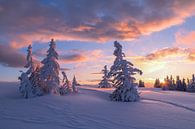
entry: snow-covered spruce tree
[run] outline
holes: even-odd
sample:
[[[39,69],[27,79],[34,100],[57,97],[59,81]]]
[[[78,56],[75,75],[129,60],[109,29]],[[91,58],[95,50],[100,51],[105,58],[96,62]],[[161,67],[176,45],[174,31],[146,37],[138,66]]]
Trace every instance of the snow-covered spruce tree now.
[[[102,69],[103,74],[104,74],[102,78],[103,78],[99,84],[99,88],[107,88],[111,87],[111,85],[110,81],[108,77],[108,72],[107,65],[105,65],[103,71]]]
[[[135,83],[135,79],[136,80],[133,76],[134,75],[137,73],[142,74],[142,71],[138,69],[133,67],[133,64],[122,58],[125,56],[123,52],[122,51],[122,47],[116,40],[114,43],[115,49],[114,54],[116,57],[116,58],[113,65],[112,66],[109,73],[108,74],[109,77],[113,77],[114,87],[116,87],[115,91],[110,95],[111,100],[114,101],[132,102],[137,101],[140,99],[139,94],[137,90],[137,83]]]
[[[77,93],[78,91],[76,87],[77,83],[75,76],[74,75],[72,82],[72,91],[73,93]]]
[[[47,57],[44,59],[43,59],[41,63],[43,64],[42,68],[41,69],[41,78],[45,81],[49,92],[55,91],[55,89],[59,86],[60,82],[59,78],[58,74],[59,76],[59,71],[60,67],[57,61],[58,59],[58,54],[55,49],[56,49],[56,44],[52,38],[50,42],[50,47],[47,52]]]
[[[70,83],[65,72],[64,71],[62,72],[63,78],[62,82],[63,84],[63,85],[57,88],[57,93],[61,95],[63,95],[71,93],[72,91]]]

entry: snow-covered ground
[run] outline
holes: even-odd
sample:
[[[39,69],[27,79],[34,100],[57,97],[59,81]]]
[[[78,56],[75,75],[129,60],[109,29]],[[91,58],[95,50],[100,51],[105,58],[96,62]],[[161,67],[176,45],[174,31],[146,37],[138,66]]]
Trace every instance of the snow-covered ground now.
[[[114,89],[100,89],[92,87],[86,86],[82,86],[79,88],[80,92],[79,94],[63,96],[53,95],[47,95],[42,97],[38,97],[30,99],[24,99],[20,96],[18,92],[18,88],[17,84],[13,83],[0,83],[0,129],[191,129],[195,128],[195,94],[191,93],[177,92],[167,91],[163,91],[156,89],[150,88],[146,88],[140,89],[141,95],[142,98],[140,102],[136,102],[132,103],[128,102],[125,103],[121,102],[113,102],[109,100],[108,95]]]

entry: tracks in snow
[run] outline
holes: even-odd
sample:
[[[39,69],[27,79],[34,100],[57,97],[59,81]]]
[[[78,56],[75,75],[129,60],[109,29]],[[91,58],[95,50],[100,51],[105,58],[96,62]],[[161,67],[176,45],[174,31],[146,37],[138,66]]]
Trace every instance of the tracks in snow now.
[[[145,100],[156,102],[167,104],[180,108],[190,111],[195,112],[195,109],[182,105],[172,102],[161,100],[155,99],[145,98],[140,99],[144,101]]]

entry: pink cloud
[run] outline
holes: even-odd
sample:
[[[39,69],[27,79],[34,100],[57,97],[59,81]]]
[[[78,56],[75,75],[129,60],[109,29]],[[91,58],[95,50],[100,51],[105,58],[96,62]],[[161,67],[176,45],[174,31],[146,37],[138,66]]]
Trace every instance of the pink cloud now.
[[[195,31],[188,32],[182,31],[180,31],[175,34],[176,44],[174,44],[178,46],[191,47],[195,47]]]
[[[177,58],[184,57],[184,59],[187,59],[184,61],[190,61],[194,62],[195,60],[195,49],[189,48],[178,48],[174,47],[172,48],[165,48],[157,50],[145,56],[141,57],[134,58],[137,59],[135,60],[142,61],[156,61],[167,58],[172,57]]]

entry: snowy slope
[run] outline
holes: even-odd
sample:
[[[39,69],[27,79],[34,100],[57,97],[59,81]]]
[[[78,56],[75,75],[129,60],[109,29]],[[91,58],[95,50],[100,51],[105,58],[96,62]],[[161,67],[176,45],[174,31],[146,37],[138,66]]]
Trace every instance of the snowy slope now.
[[[109,101],[108,94],[114,89],[99,89],[91,87],[83,86],[79,88],[80,92],[79,94],[65,96],[49,95],[44,96],[30,99],[24,99],[20,97],[17,88],[16,84],[10,84],[2,83],[0,86],[0,129],[70,129],[191,129],[195,128],[195,94],[190,94],[179,92],[161,91],[154,89],[143,89],[139,90],[142,92],[141,97],[143,98],[140,102],[132,103],[113,102]]]

